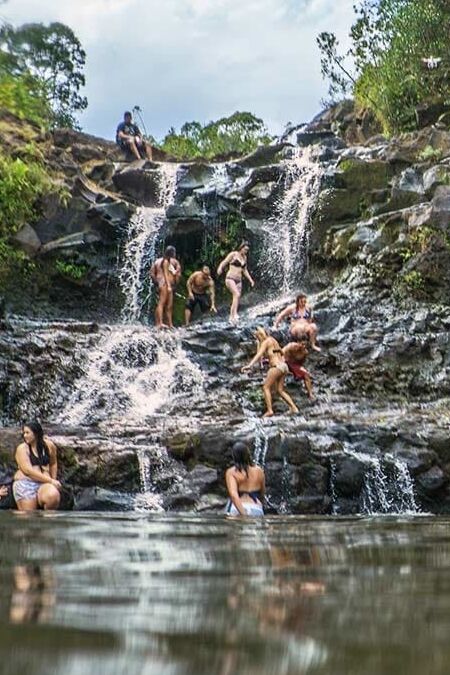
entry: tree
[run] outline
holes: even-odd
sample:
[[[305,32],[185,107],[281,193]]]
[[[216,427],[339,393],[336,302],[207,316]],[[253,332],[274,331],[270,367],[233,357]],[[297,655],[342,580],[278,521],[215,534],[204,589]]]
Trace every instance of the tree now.
[[[344,54],[339,54],[337,38],[331,33],[319,34],[318,42],[321,53],[322,75],[330,80],[330,94],[334,98],[351,90],[361,105],[371,108],[388,132],[412,129],[417,125],[416,108],[421,103],[445,103],[449,101],[448,84],[450,60],[450,3],[446,0],[361,0],[355,7],[356,19],[350,30],[351,48]],[[431,63],[436,63],[440,66],[432,70],[426,66],[432,56]]]
[[[61,23],[52,23],[48,26],[38,23],[29,23],[16,28],[10,25],[4,25],[0,30],[0,70],[14,76],[30,75],[40,83],[53,112],[52,121],[54,126],[77,126],[75,114],[87,108],[87,99],[80,94],[80,89],[85,85],[84,68],[86,55],[73,31],[67,26]]]
[[[199,157],[212,158],[222,155],[235,154],[240,155],[253,151],[258,145],[270,143],[271,139],[263,120],[248,112],[236,112],[230,116],[222,118],[204,125],[196,121],[186,123],[181,127],[179,135],[172,127],[162,142],[161,147],[164,151],[181,158]]]

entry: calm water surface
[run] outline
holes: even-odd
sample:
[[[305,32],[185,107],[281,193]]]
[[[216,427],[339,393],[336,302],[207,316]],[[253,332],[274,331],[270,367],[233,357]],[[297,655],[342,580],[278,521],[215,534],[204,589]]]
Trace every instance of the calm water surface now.
[[[341,675],[449,674],[450,668],[450,518],[322,518],[276,517],[258,521],[187,515],[24,514],[4,513],[0,515],[0,670],[1,674],[52,675],[290,675],[306,673]]]

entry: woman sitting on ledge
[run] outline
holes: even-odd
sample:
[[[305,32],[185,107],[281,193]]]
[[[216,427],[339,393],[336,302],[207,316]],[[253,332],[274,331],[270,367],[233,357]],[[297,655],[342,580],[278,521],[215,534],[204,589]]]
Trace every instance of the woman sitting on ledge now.
[[[225,478],[229,498],[226,509],[226,515],[263,516],[263,503],[265,491],[265,477],[263,469],[257,466],[254,466],[247,445],[241,442],[235,442],[232,448],[232,454],[233,466],[226,471]]]
[[[307,296],[301,292],[296,298],[296,302],[289,305],[277,315],[273,327],[278,328],[279,324],[285,319],[291,319],[289,332],[290,338],[294,340],[300,340],[305,337],[309,340],[311,348],[316,351],[320,352],[321,350],[316,343],[316,338],[318,330],[316,324],[313,320],[313,316],[312,309],[307,302]]]
[[[48,509],[57,509],[59,505],[61,484],[56,478],[57,474],[57,450],[55,445],[48,437],[44,437],[43,430],[39,422],[27,422],[23,427],[23,434],[24,442],[18,445],[15,456],[18,467],[14,477],[13,490],[14,497],[19,511],[32,511],[39,508]]]

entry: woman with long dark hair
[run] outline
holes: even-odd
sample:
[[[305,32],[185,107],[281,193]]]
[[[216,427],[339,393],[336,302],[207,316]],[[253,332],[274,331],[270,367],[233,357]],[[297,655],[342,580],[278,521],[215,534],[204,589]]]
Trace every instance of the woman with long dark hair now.
[[[17,446],[15,457],[18,467],[14,477],[13,490],[14,497],[19,511],[32,511],[39,508],[48,509],[57,509],[59,505],[61,484],[57,477],[57,450],[55,444],[44,434],[41,424],[35,420],[24,424],[22,432],[24,441]]]
[[[239,303],[242,291],[243,276],[248,280],[252,288],[254,287],[254,282],[247,268],[247,257],[249,250],[249,242],[243,241],[237,250],[231,252],[222,260],[217,269],[217,275],[220,276],[225,268],[228,267],[225,279],[225,284],[232,297],[232,302],[230,310],[230,322],[236,323],[238,319],[238,313]]]
[[[180,278],[181,274],[181,266],[176,257],[176,250],[173,246],[169,246],[164,250],[164,255],[153,263],[150,273],[151,278],[157,286],[159,294],[158,303],[155,312],[155,326],[158,328],[173,328],[173,305],[174,289]]]
[[[229,497],[226,509],[227,515],[234,515],[263,516],[263,503],[265,492],[265,476],[262,468],[253,464],[248,446],[242,442],[235,442],[232,448],[232,456],[233,466],[228,469],[225,475],[226,485]]]

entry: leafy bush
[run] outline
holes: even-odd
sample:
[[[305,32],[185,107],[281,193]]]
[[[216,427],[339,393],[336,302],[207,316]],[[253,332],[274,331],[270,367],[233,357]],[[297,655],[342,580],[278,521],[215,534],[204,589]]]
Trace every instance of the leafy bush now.
[[[317,38],[321,54],[321,72],[330,82],[330,95],[334,98],[352,91],[359,105],[372,110],[388,133],[417,128],[416,108],[420,104],[450,104],[450,95],[448,85],[450,74],[450,3],[446,0],[360,0],[355,7],[356,19],[350,30],[351,48],[345,53],[340,55],[338,41],[333,33],[324,32]]]
[[[35,217],[36,213],[36,200],[51,189],[52,184],[49,176],[41,164],[33,161],[26,163],[20,159],[14,159],[0,155],[0,236],[6,236],[18,230],[22,225]]]
[[[77,281],[83,278],[87,274],[88,270],[88,266],[78,263],[72,262],[68,262],[61,260],[56,260],[55,267],[58,273],[62,276],[72,280]]]
[[[443,153],[442,149],[438,148],[434,149],[431,145],[427,145],[418,155],[419,161],[428,162],[439,161],[442,159]]]
[[[38,80],[30,75],[14,76],[4,73],[0,75],[0,107],[5,109],[22,119],[27,119],[43,127],[47,127],[50,114],[50,108],[44,95],[40,84]]]

